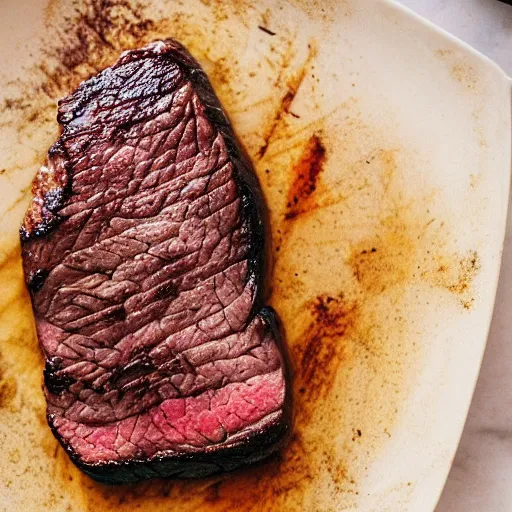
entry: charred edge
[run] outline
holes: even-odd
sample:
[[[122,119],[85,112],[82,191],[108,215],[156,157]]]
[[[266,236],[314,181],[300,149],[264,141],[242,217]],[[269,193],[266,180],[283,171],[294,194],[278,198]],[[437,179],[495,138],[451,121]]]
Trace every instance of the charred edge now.
[[[31,292],[35,292],[39,290],[43,285],[49,273],[46,269],[38,269],[29,273],[27,279],[27,286]]]
[[[93,479],[101,483],[112,485],[119,485],[131,483],[146,479],[154,478],[192,479],[209,477],[221,473],[230,472],[266,459],[282,448],[283,443],[288,440],[291,425],[288,417],[282,411],[272,422],[242,441],[220,448],[214,446],[204,453],[167,452],[148,459],[133,459],[129,461],[117,461],[93,463],[86,462],[68,445],[64,443],[55,426],[55,415],[47,414],[47,421],[54,435],[75,465]]]
[[[31,237],[31,233],[30,231],[26,229],[24,225],[22,225],[19,230],[19,234],[21,243],[23,244],[28,241]]]
[[[318,135],[314,134],[309,140],[299,160],[293,170],[294,180],[288,193],[287,211],[285,215],[285,220],[290,220],[307,211],[307,205],[305,204],[315,191],[317,186],[317,182],[323,167],[326,156],[326,150]]]
[[[56,227],[61,222],[62,218],[57,212],[64,203],[65,189],[60,188],[56,189],[53,189],[47,192],[43,197],[43,203],[41,213],[41,222],[35,225],[31,233],[34,237],[41,237],[46,235]]]
[[[48,235],[59,222],[60,218],[58,216],[46,213],[43,209],[42,216],[42,221],[29,230],[24,226],[21,227],[19,231],[20,237],[21,242],[24,243],[28,241],[33,238],[42,237]]]
[[[54,188],[45,193],[42,199],[42,202],[39,222],[34,223],[28,211],[28,224],[27,222],[27,214],[23,224],[19,230],[20,240],[22,245],[34,238],[38,238],[48,235],[64,218],[57,213],[64,205],[72,190],[72,174],[70,170],[68,153],[60,142],[62,137],[62,123],[61,126],[61,134],[58,141],[54,143],[48,152],[48,159],[56,157],[60,157],[64,159],[64,167],[66,174],[65,186]]]
[[[62,374],[62,359],[57,356],[47,360],[43,371],[45,387],[51,394],[58,395],[69,388],[72,384],[76,382],[75,379],[66,376]]]
[[[39,222],[32,224],[31,222],[23,224],[19,231],[20,239],[23,244],[33,238],[42,237],[48,235],[59,222],[61,219],[59,215],[46,208],[46,201],[47,193],[43,197],[43,203],[41,209]],[[51,199],[49,199],[53,202],[57,194],[52,194]]]

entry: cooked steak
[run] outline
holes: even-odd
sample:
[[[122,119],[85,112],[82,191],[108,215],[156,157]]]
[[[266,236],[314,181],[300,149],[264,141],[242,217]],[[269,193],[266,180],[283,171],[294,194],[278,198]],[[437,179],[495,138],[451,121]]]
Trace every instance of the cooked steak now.
[[[58,119],[63,131],[33,183],[33,198],[21,229],[24,271],[33,306],[41,349],[45,358],[44,381],[49,426],[75,464],[92,477],[110,484],[155,477],[202,477],[261,460],[278,449],[290,428],[291,410],[285,362],[274,310],[263,306],[265,263],[264,207],[257,179],[238,143],[204,72],[180,43],[170,40],[123,53],[117,63],[85,82],[59,104]]]

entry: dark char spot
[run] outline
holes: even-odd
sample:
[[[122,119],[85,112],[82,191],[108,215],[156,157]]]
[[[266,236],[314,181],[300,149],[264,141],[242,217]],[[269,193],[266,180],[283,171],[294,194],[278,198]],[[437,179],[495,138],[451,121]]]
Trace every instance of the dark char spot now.
[[[76,382],[73,378],[64,375],[62,363],[62,359],[57,356],[47,360],[43,373],[45,386],[50,393],[57,395],[69,388],[72,384]]]
[[[43,269],[38,269],[29,273],[27,285],[32,292],[36,292],[43,286],[44,282],[49,274],[47,270]]]

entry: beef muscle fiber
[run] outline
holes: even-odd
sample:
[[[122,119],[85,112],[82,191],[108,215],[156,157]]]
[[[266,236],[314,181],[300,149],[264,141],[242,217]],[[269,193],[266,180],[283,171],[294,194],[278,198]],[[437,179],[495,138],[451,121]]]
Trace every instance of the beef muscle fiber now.
[[[76,91],[59,103],[58,119],[63,131],[34,180],[32,201],[20,230],[25,278],[31,295],[40,346],[45,359],[44,382],[49,426],[75,464],[92,477],[106,483],[120,483],[155,477],[201,477],[230,470],[265,458],[280,447],[290,428],[291,410],[283,350],[273,310],[263,305],[265,264],[264,204],[255,174],[239,145],[203,70],[181,45],[171,39],[123,53],[117,63],[80,85]]]

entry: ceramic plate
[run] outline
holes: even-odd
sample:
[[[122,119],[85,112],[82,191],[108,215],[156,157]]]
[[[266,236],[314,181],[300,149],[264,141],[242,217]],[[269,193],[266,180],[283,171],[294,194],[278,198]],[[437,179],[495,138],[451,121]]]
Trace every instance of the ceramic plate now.
[[[510,180],[510,81],[498,67],[471,49],[391,1],[363,0],[322,1],[120,0],[3,0],[0,5],[0,101],[0,408],[0,506],[1,510],[48,511],[258,511],[433,511],[462,431],[486,341],[499,272]],[[74,468],[47,428],[41,387],[43,366],[34,335],[33,320],[21,273],[18,228],[29,200],[31,180],[57,135],[56,100],[70,92],[82,80],[116,60],[121,51],[169,35],[185,43],[203,65],[255,166],[270,208],[274,256],[271,302],[282,318],[294,371],[296,423],[293,437],[281,456],[244,472],[199,482],[145,482],[135,486],[110,488],[91,481]]]

